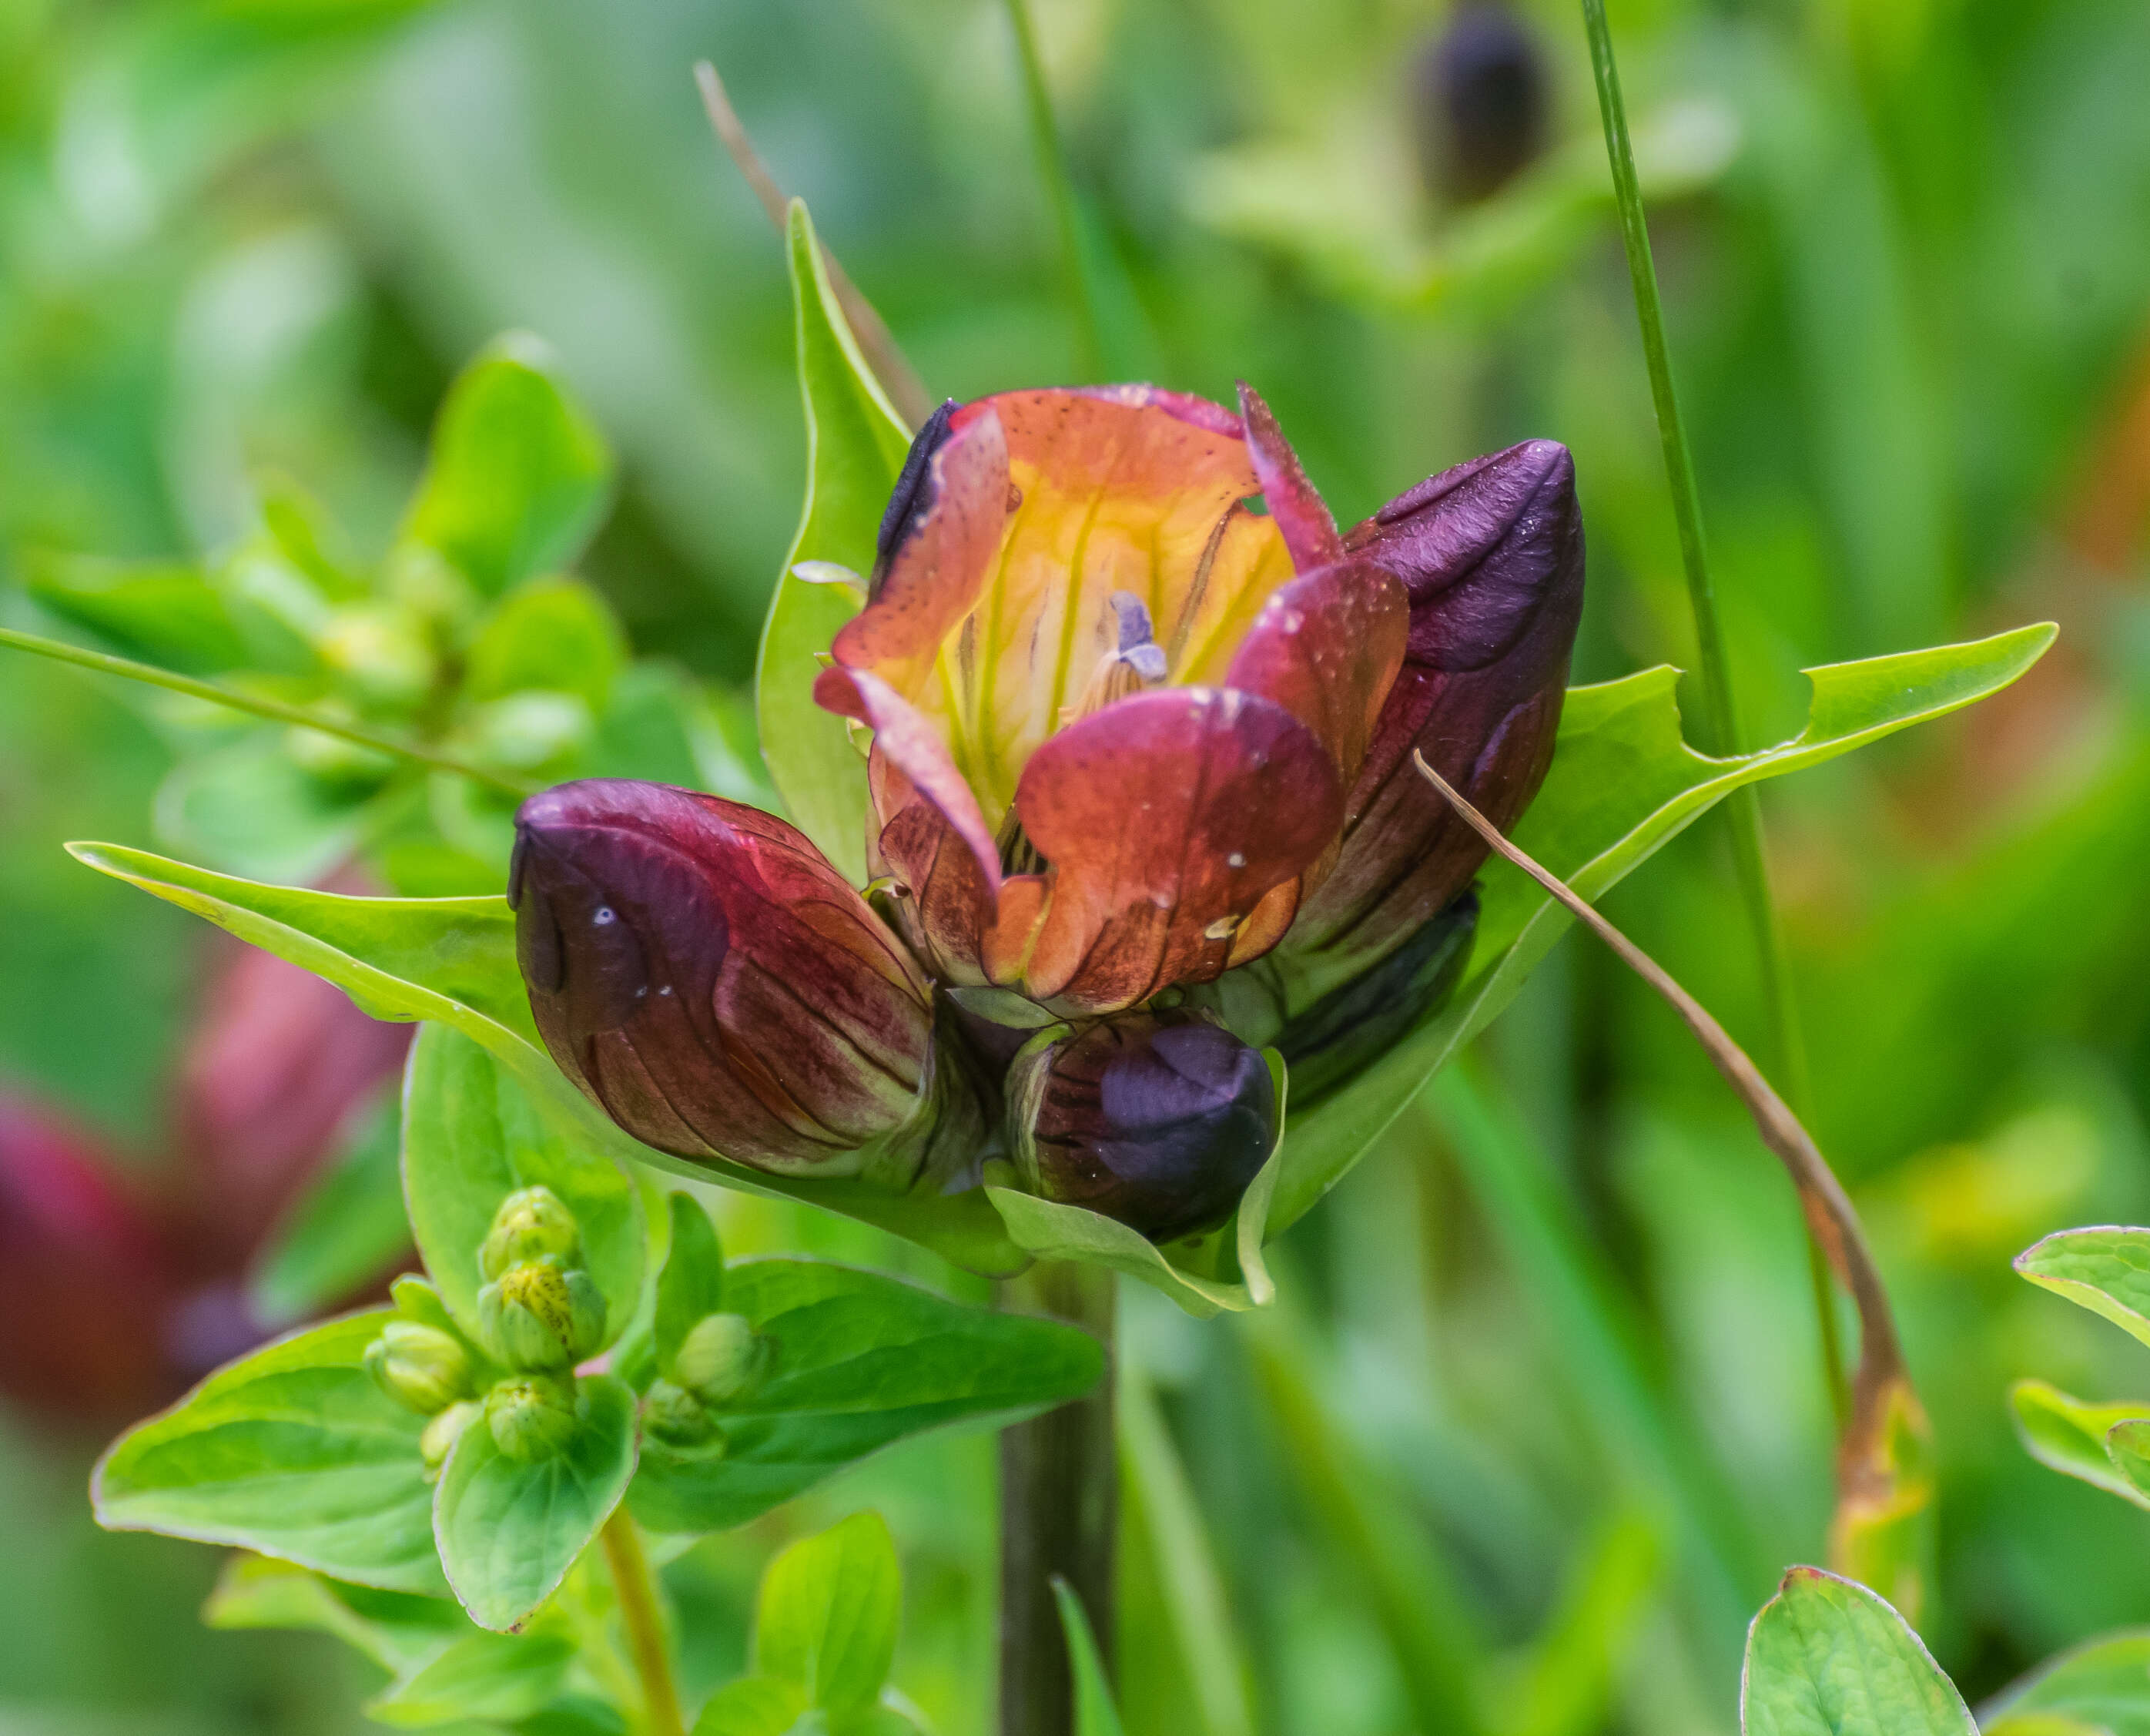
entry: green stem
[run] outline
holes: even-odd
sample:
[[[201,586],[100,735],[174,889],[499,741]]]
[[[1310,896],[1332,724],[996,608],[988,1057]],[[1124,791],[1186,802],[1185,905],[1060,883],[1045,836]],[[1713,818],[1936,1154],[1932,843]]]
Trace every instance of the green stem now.
[[[1015,35],[1034,149],[1058,233],[1065,287],[1076,329],[1078,366],[1086,379],[1095,381],[1103,371],[1103,349],[1100,329],[1084,265],[1080,215],[1052,105],[1027,0],[1006,0],[1006,8]]]
[[[1693,460],[1673,381],[1658,280],[1603,0],[1582,0],[1619,218],[1679,541],[1700,665],[1708,751],[1726,756],[1741,751],[1742,738],[1729,666],[1708,565]],[[1808,1114],[1809,1093],[1805,1055],[1782,931],[1773,896],[1759,793],[1749,785],[1733,793],[1724,803],[1742,898],[1754,942],[1774,1058],[1784,1098],[1802,1119]],[[1819,1338],[1827,1388],[1840,1425],[1850,1414],[1850,1392],[1827,1264],[1809,1236]]]
[[[999,1698],[1001,1736],[1074,1736],[1072,1684],[1053,1580],[1065,1580],[1081,1599],[1108,1668],[1113,1655],[1115,1562],[1118,1505],[1112,1358],[1115,1319],[1115,1281],[1110,1271],[1072,1263],[1046,1262],[1001,1286],[1003,1307],[1069,1321],[1097,1335],[1108,1350],[1106,1375],[1093,1395],[1003,1431],[1000,1438],[1001,1584]]]
[[[0,644],[144,684],[154,686],[256,716],[315,730],[386,754],[470,779],[517,799],[532,794],[537,786],[497,775],[383,733],[320,715],[297,705],[18,630],[0,628]]]
[[[633,1519],[623,1502],[604,1523],[601,1540],[641,1687],[648,1736],[684,1736],[684,1724],[673,1675],[657,1586]]]

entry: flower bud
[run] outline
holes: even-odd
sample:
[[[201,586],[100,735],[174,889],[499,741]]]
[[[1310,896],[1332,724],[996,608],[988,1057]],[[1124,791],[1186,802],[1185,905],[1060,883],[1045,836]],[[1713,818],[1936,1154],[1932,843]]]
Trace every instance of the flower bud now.
[[[1272,960],[1294,986],[1286,1017],[1296,1014],[1402,946],[1466,890],[1486,855],[1486,845],[1416,770],[1416,750],[1505,832],[1534,797],[1551,761],[1583,591],[1584,542],[1571,455],[1556,442],[1534,441],[1457,466],[1403,495],[1345,535],[1350,550],[1385,568],[1403,582],[1411,606],[1407,652],[1348,800],[1344,839],[1334,868],[1304,905]]]
[[[1302,1107],[1314,1103],[1383,1055],[1453,992],[1468,960],[1480,908],[1476,890],[1467,889],[1388,956],[1289,1018],[1274,1040],[1288,1066],[1293,1103]]]
[[[472,1370],[468,1352],[455,1338],[440,1329],[404,1320],[391,1320],[365,1352],[365,1365],[376,1380],[393,1399],[419,1415],[432,1416],[471,1394]]]
[[[1012,1145],[1025,1186],[1046,1199],[1082,1206],[1120,1220],[1154,1241],[1168,1241],[1212,1228],[1228,1215],[1274,1147],[1279,1114],[1274,1080],[1262,1056],[1224,1029],[1190,1012],[1119,1015],[1062,1036],[1040,1035],[1017,1057],[1007,1080]]]
[[[528,1375],[497,1384],[487,1396],[484,1417],[497,1446],[507,1456],[525,1461],[552,1457],[573,1437],[578,1422],[578,1397],[572,1375],[557,1374]]]
[[[497,1279],[512,1266],[552,1255],[563,1264],[573,1264],[580,1250],[580,1229],[572,1213],[548,1187],[535,1185],[512,1192],[500,1205],[480,1253],[480,1264],[486,1279]]]
[[[466,1399],[451,1405],[432,1418],[420,1436],[420,1451],[427,1476],[437,1476],[462,1434],[484,1413],[485,1407],[475,1400]]]
[[[659,1149],[693,1159],[717,1156],[776,1173],[867,1177],[897,1188],[946,1178],[973,1154],[982,1125],[969,1078],[936,1039],[929,988],[901,945],[802,833],[753,808],[660,785],[600,779],[558,786],[523,804],[510,885],[521,963],[538,1027],[557,1064],[631,1135]]]
[[[673,1360],[676,1382],[705,1405],[719,1407],[740,1402],[757,1388],[768,1370],[771,1345],[757,1335],[746,1316],[716,1312],[704,1317],[685,1335]]]
[[[594,1279],[583,1269],[563,1266],[555,1256],[548,1256],[512,1266],[479,1290],[480,1328],[494,1355],[512,1368],[543,1369],[571,1365],[593,1353],[602,1340],[607,1315],[606,1302]]]
[[[643,1425],[648,1436],[676,1452],[708,1457],[720,1456],[726,1448],[725,1436],[709,1410],[696,1395],[670,1382],[661,1380],[653,1384],[643,1401]]]
[[[1527,22],[1507,5],[1475,0],[1457,8],[1418,58],[1413,72],[1413,112],[1421,170],[1427,186],[1461,204],[1488,198],[1533,160],[1545,146],[1550,85],[1544,56]]]

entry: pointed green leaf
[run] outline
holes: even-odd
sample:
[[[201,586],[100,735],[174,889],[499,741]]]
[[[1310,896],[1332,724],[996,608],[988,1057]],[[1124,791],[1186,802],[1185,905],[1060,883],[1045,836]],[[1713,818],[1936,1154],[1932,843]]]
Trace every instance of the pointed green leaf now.
[[[452,1600],[348,1585],[287,1562],[242,1552],[230,1557],[202,1612],[205,1625],[220,1629],[262,1628],[323,1632],[339,1638],[395,1677],[415,1672],[473,1629]]]
[[[648,1237],[638,1188],[608,1156],[579,1140],[578,1129],[535,1100],[486,1049],[449,1026],[427,1023],[414,1044],[406,1071],[403,1125],[403,1178],[411,1229],[439,1294],[467,1335],[478,1333],[479,1249],[507,1194],[527,1186],[547,1186],[573,1214],[582,1233],[581,1263],[610,1305],[603,1345],[618,1337],[639,1299]]]
[[[740,1526],[840,1469],[906,1436],[953,1421],[1010,1421],[1088,1392],[1104,1371],[1102,1349],[1089,1335],[1067,1325],[957,1305],[897,1279],[833,1264],[754,1259],[727,1268],[724,1309],[744,1315],[775,1345],[773,1368],[751,1395],[722,1414],[725,1447],[720,1456],[686,1456],[649,1442],[629,1499],[637,1519],[659,1532],[700,1532]]]
[[[2150,1628],[2121,1631],[2087,1641],[2053,1658],[2003,1691],[1986,1707],[1985,1736],[2150,1736]]]
[[[1123,1728],[1091,1626],[1078,1596],[1067,1582],[1056,1577],[1053,1583],[1069,1658],[1074,1703],[1076,1736],[1123,1736]]]
[[[1946,714],[2007,687],[2044,654],[2056,629],[2042,623],[1981,641],[1809,669],[1813,694],[1807,726],[1796,738],[1752,754],[1722,760],[1696,753],[1682,738],[1673,669],[1663,668],[1567,694],[1551,774],[1515,833],[1520,845],[1585,897],[1595,900],[1734,789],[1820,763],[1916,723]],[[1482,871],[1481,914],[1467,976],[1446,1005],[1364,1074],[1294,1118],[1267,1233],[1273,1238],[1297,1220],[1368,1148],[1447,1059],[1505,1007],[1573,919],[1518,870],[1496,860]]]
[[[1263,1257],[1276,1190],[1287,1164],[1282,1134],[1226,1224],[1216,1231],[1163,1248],[1121,1222],[1083,1207],[1042,1199],[1010,1187],[988,1185],[985,1190],[1016,1244],[1040,1260],[1070,1260],[1101,1265],[1151,1284],[1198,1319],[1266,1307],[1274,1298],[1274,1287]],[[1287,1077],[1283,1059],[1274,1050],[1264,1052],[1274,1088],[1280,1126],[1287,1112]]]
[[[910,435],[867,367],[835,295],[805,205],[793,201],[786,237],[795,295],[796,351],[807,431],[807,489],[800,524],[776,583],[761,641],[757,669],[757,704],[764,755],[775,785],[795,822],[855,884],[864,884],[867,800],[866,763],[841,720],[814,704],[811,689],[836,632],[859,608],[859,599],[840,585],[810,583],[793,575],[801,561],[830,561],[865,576],[873,565],[878,527],[910,444]]]
[[[580,1379],[578,1428],[556,1454],[532,1460],[514,1459],[501,1451],[485,1420],[476,1421],[461,1435],[442,1474],[433,1519],[441,1563],[459,1602],[480,1626],[497,1631],[515,1630],[552,1595],[617,1505],[633,1471],[635,1461],[634,1398],[626,1385],[607,1375]]]
[[[665,1264],[659,1279],[654,1324],[654,1349],[658,1366],[669,1372],[681,1342],[701,1320],[724,1309],[724,1264],[716,1231],[707,1210],[692,1195],[675,1192],[669,1196],[670,1238]]]
[[[510,1723],[536,1714],[561,1693],[576,1656],[575,1643],[568,1634],[554,1632],[519,1637],[476,1631],[466,1634],[433,1658],[397,1680],[365,1706],[366,1715],[377,1723],[399,1728],[423,1728],[462,1720]]]
[[[526,333],[497,338],[467,365],[452,386],[435,423],[427,465],[403,527],[404,537],[436,549],[487,595],[498,595],[518,580],[570,563],[602,517],[612,478],[612,461],[603,435],[568,390],[547,346]]]
[[[250,662],[245,640],[233,621],[223,597],[198,566],[176,562],[120,562],[48,554],[24,561],[25,589],[53,613],[97,633],[125,654],[194,675],[209,675],[242,667]]]
[[[91,1485],[97,1519],[109,1530],[145,1530],[251,1549],[356,1582],[398,1591],[437,1592],[443,1584],[432,1538],[432,1491],[426,1478],[417,1443],[426,1421],[390,1399],[362,1366],[365,1350],[392,1313],[375,1308],[282,1338],[213,1374],[175,1405],[124,1434],[98,1461]]]
[[[2016,1257],[2013,1265],[2022,1276],[2116,1323],[2142,1343],[2150,1344],[2150,1229],[2117,1226],[2099,1226],[2063,1230],[2050,1234]]]
[[[2031,1456],[2048,1466],[2150,1509],[2150,1499],[2119,1471],[2107,1451],[2107,1434],[2118,1422],[2150,1417],[2150,1400],[2098,1405],[2080,1400],[2039,1380],[2017,1381],[2010,1390],[2010,1405],[2019,1440]]]
[[[538,1046],[516,959],[513,916],[502,898],[381,899],[350,897],[238,879],[123,846],[78,842],[67,846],[85,865],[135,885],[334,982],[376,1017],[432,1020],[463,1032],[503,1062],[527,1093],[580,1128],[593,1148],[689,1178],[776,1198],[804,1200],[906,1236],[982,1274],[1006,1276],[1027,1264],[980,1189],[959,1194],[894,1194],[862,1179],[781,1177],[719,1160],[690,1163],[634,1143],[575,1089]]]
[[[1744,1736],[1976,1736],[1976,1727],[1962,1700],[1918,1638],[1892,1607],[1865,1587],[1811,1567],[1793,1568],[1750,1628],[1740,1697]]]
[[[836,1714],[874,1705],[892,1662],[901,1612],[901,1575],[893,1539],[880,1515],[870,1511],[855,1514],[826,1531],[790,1545],[772,1562],[763,1577],[759,1598],[755,1643],[756,1667],[761,1675],[800,1684],[812,1707]]]

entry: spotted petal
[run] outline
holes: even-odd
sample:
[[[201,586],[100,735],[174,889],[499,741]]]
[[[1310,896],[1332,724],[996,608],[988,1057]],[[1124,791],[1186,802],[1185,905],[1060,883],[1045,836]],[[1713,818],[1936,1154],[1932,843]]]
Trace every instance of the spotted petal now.
[[[1190,688],[1151,692],[1121,701],[1062,730],[1032,755],[1016,803],[1028,840],[1051,865],[1045,876],[1011,877],[987,952],[989,974],[1066,1012],[1102,1012],[1129,1007],[1173,983],[1211,980],[1228,966],[1240,926],[1272,890],[1295,879],[1330,845],[1342,818],[1342,787],[1331,755],[1313,733],[1275,701],[1226,689]]]

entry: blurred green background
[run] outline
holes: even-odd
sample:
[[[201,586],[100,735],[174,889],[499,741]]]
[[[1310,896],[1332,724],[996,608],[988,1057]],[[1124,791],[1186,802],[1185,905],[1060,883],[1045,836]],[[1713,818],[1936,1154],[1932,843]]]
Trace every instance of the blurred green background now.
[[[0,0],[0,621],[53,631],[17,581],[48,553],[197,556],[246,533],[263,476],[300,477],[373,553],[387,540],[448,379],[495,332],[523,327],[549,341],[621,457],[617,503],[583,565],[642,651],[737,684],[798,508],[804,454],[781,250],[709,134],[688,68],[712,58],[763,152],[940,396],[1107,372],[1228,397],[1238,376],[1260,386],[1347,522],[1434,469],[1527,435],[1573,447],[1592,554],[1577,680],[1691,658],[1683,591],[1577,10],[1550,0],[1517,7],[1545,101],[1528,163],[1489,194],[1441,144],[1438,44],[1474,22],[1428,0],[1032,0],[1102,313],[1088,346],[1072,311],[1002,0]],[[2057,618],[2062,644],[2033,678],[1984,709],[1773,788],[1764,800],[1814,1076],[1813,1125],[1872,1228],[1938,1437],[1938,1555],[1924,1630],[1973,1702],[2063,1643],[2150,1616],[2150,1519],[2031,1464],[2008,1429],[2006,1384],[2032,1372],[2100,1399],[2150,1390],[2139,1350],[2009,1273],[2010,1255],[2057,1226],[2150,1218],[2150,8],[2130,0],[1627,0],[1612,5],[1722,598],[1752,739],[1799,728],[1804,666]],[[1785,1564],[1821,1557],[1832,1439],[1790,1190],[1677,1022],[1601,951],[1571,937],[1471,1059],[1279,1249],[1280,1319],[1199,1325],[1128,1295],[1129,1355],[1158,1401],[1217,1562],[1259,1732],[1425,1731],[1444,1670],[1540,1683],[1507,1722],[1528,1735],[1729,1731],[1740,1627]],[[152,805],[172,753],[154,711],[95,678],[9,655],[0,682],[0,1081],[151,1165],[169,1143],[171,1074],[208,956],[189,920],[69,863],[64,837],[159,843]],[[0,1733],[335,1732],[375,1683],[323,1638],[203,1630],[214,1551],[93,1532],[82,1486],[95,1431],[54,1415],[0,1412]],[[782,1539],[866,1503],[886,1511],[906,1554],[908,1628],[894,1679],[951,1736],[987,1728],[993,1567],[989,1439],[934,1437],[670,1568],[704,1688],[739,1668],[754,1577]],[[1607,911],[1762,1053],[1755,968],[1718,824],[1700,825],[1611,896]],[[1158,1537],[1187,1516],[1145,1481],[1129,1522],[1123,1666],[1131,1730],[1205,1728],[1159,1591]],[[957,1283],[922,1256],[797,1209],[720,1203],[731,1251],[805,1247]]]

